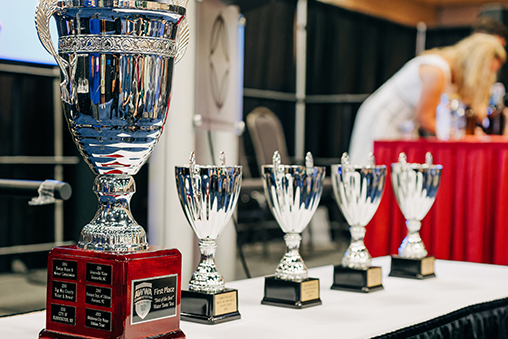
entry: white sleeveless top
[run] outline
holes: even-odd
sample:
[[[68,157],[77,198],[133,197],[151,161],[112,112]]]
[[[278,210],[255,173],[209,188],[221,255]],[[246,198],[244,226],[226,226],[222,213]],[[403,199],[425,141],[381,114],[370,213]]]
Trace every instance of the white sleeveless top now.
[[[408,62],[396,73],[388,80],[403,100],[404,100],[414,107],[415,107],[419,100],[421,93],[422,82],[419,73],[420,67],[423,65],[431,65],[439,68],[444,72],[446,84],[451,83],[451,71],[449,65],[441,56],[433,54],[418,56]]]
[[[440,68],[445,75],[446,87],[451,83],[451,71],[447,62],[440,56],[432,54],[415,57],[409,61],[362,104],[355,119],[349,150],[351,164],[365,165],[368,160],[368,153],[373,151],[374,140],[389,140],[406,138],[410,137],[417,138],[418,134],[418,126],[415,115],[415,107],[420,99],[422,84],[419,70],[422,65],[431,65]]]

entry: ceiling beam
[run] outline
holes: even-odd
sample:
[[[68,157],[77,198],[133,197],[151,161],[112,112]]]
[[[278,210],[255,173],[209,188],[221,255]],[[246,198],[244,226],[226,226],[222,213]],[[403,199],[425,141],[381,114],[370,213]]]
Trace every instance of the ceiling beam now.
[[[319,0],[319,1],[356,11],[379,17],[406,25],[415,26],[419,22],[425,22],[428,26],[437,25],[437,16],[438,4],[426,3],[438,0],[427,0],[421,1],[409,0]]]

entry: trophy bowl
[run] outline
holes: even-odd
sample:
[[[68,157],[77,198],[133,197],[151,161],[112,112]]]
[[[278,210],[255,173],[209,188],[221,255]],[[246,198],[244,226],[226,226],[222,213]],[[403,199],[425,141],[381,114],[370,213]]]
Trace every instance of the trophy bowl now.
[[[351,242],[342,259],[342,266],[357,269],[369,269],[372,259],[364,243],[364,238],[366,231],[366,226],[370,221],[378,209],[384,190],[386,178],[386,166],[382,165],[375,166],[374,157],[370,153],[370,163],[366,166],[350,165],[347,153],[343,153],[341,164],[331,165],[332,173],[332,186],[336,200],[340,209],[350,226]]]
[[[93,188],[99,199],[99,207],[93,219],[81,232],[78,247],[84,249],[119,252],[142,251],[148,248],[145,231],[132,217],[129,204],[135,185],[133,178],[151,154],[163,130],[171,97],[172,77],[175,60],[184,53],[187,44],[188,26],[184,18],[186,0],[173,0],[170,5],[150,1],[86,0],[40,0],[36,13],[36,27],[41,43],[55,59],[60,68],[63,81],[60,85],[64,113],[72,138],[85,161],[97,176]],[[49,21],[51,17],[55,19],[59,35],[57,52],[52,42],[49,29]]]
[[[217,245],[216,241],[235,210],[241,188],[242,170],[241,166],[226,166],[224,152],[220,152],[220,166],[202,165],[196,165],[195,156],[192,151],[189,166],[175,166],[175,174],[177,191],[182,208],[189,223],[196,235],[200,239],[199,246],[201,254],[201,259],[189,283],[189,291],[182,291],[182,318],[191,321],[209,323],[218,323],[224,321],[238,319],[240,315],[237,308],[237,290],[226,289],[224,278],[218,271],[214,257]],[[224,310],[219,311],[215,307],[217,300],[233,298],[235,300]],[[195,299],[200,299],[209,305],[204,308],[196,305]],[[205,310],[211,310],[210,314]]]
[[[394,193],[399,206],[406,220],[406,224],[408,231],[407,235],[403,240],[398,250],[398,256],[392,256],[392,260],[390,276],[420,279],[435,277],[434,268],[435,257],[429,255],[420,236],[421,221],[426,215],[434,203],[441,179],[442,165],[434,165],[431,153],[426,153],[426,161],[424,164],[412,163],[407,163],[407,158],[405,153],[400,153],[398,163],[392,163],[391,176]]]

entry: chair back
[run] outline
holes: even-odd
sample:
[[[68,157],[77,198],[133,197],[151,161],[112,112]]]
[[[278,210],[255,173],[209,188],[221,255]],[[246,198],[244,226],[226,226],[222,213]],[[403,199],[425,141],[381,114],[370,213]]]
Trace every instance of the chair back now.
[[[275,114],[269,109],[265,107],[258,107],[248,114],[246,119],[247,125],[252,142],[258,167],[268,164],[272,164],[272,157],[275,150],[280,152],[282,164],[289,164],[287,148],[286,142],[281,122]]]

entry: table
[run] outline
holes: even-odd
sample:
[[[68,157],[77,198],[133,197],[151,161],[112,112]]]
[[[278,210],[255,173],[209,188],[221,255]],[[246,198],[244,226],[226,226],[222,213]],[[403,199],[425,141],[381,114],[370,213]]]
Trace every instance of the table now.
[[[239,292],[239,309],[242,316],[241,320],[215,325],[204,325],[182,321],[181,326],[188,338],[224,339],[233,338],[253,339],[266,338],[339,338],[344,339],[367,338],[416,324],[473,304],[508,297],[508,267],[473,263],[436,260],[436,273],[438,277],[426,280],[416,280],[388,277],[390,262],[390,257],[374,258],[373,263],[382,267],[384,290],[378,291],[368,294],[331,290],[333,266],[326,266],[309,269],[310,276],[320,278],[322,305],[300,310],[269,306],[260,304],[263,294],[264,278],[260,277],[226,283],[228,287],[237,288]],[[44,326],[45,316],[44,312],[30,314],[0,319],[1,338],[33,339]]]
[[[470,137],[457,141],[446,142],[433,139],[424,139],[412,141],[378,141],[373,145],[377,164],[386,164],[389,176],[391,163],[397,162],[399,153],[403,151],[407,154],[408,162],[425,163],[425,152],[431,152],[434,158],[434,163],[443,165],[441,182],[434,205],[422,222],[421,235],[429,253],[441,259],[447,259],[508,265],[508,138],[496,136],[482,138]],[[365,243],[373,256],[395,254],[407,232],[405,221],[396,201],[389,178],[378,211],[367,228]]]

